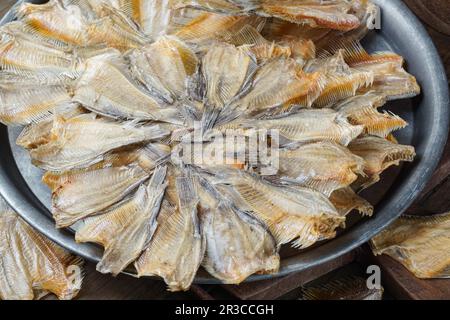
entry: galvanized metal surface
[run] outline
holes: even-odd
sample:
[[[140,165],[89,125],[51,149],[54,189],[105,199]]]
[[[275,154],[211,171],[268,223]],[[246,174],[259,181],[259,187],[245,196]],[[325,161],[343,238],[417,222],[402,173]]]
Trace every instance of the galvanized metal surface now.
[[[387,108],[405,118],[410,124],[408,128],[399,132],[397,136],[400,142],[415,145],[418,157],[414,163],[405,165],[399,169],[391,171],[380,185],[368,192],[369,199],[377,203],[375,217],[358,221],[335,239],[307,251],[294,254],[282,260],[281,269],[279,275],[259,275],[251,277],[248,281],[262,280],[304,270],[331,260],[340,256],[359,246],[380,232],[408,208],[425,186],[437,166],[447,139],[449,124],[449,103],[448,84],[442,64],[434,45],[422,25],[400,0],[372,0],[382,8],[382,30],[373,31],[365,40],[364,44],[370,51],[385,50],[392,50],[404,56],[408,64],[408,71],[417,77],[423,92],[421,96],[411,100],[399,101],[388,104]],[[42,233],[69,250],[92,261],[99,261],[103,250],[95,245],[75,243],[72,230],[57,230],[49,212],[50,200],[50,193],[40,181],[42,172],[31,165],[28,154],[15,145],[15,140],[21,129],[0,126],[0,192],[22,217]],[[200,271],[195,283],[219,283],[204,272]],[[7,15],[0,23],[6,23],[12,19],[12,15]]]

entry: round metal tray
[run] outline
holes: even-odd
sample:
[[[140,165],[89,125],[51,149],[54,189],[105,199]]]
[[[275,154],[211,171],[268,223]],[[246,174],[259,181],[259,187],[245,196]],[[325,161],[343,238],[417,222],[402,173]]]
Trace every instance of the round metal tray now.
[[[276,275],[258,275],[251,277],[248,281],[262,280],[304,270],[338,257],[361,245],[384,229],[409,207],[428,182],[439,161],[448,136],[449,118],[449,105],[448,84],[443,66],[433,43],[422,25],[400,0],[372,0],[382,8],[381,30],[373,31],[363,42],[368,51],[391,50],[404,56],[408,64],[408,71],[416,76],[422,88],[422,95],[416,98],[389,103],[386,108],[400,115],[411,124],[407,129],[399,131],[396,135],[401,143],[410,144],[416,147],[417,157],[415,162],[389,171],[385,176],[382,183],[367,191],[366,196],[377,206],[374,217],[355,221],[335,239],[316,246],[306,251],[291,251],[283,254],[280,273]],[[77,244],[74,240],[73,230],[57,230],[49,212],[50,192],[40,181],[42,172],[30,164],[29,154],[15,145],[16,136],[21,132],[20,128],[7,128],[0,125],[0,192],[11,206],[27,221],[38,230],[56,242],[74,253],[94,262],[98,262],[102,255],[102,248],[92,244]],[[196,279],[196,283],[218,283],[218,281],[207,275],[204,271],[200,271]],[[0,23],[6,23],[12,19],[12,15],[8,13]]]

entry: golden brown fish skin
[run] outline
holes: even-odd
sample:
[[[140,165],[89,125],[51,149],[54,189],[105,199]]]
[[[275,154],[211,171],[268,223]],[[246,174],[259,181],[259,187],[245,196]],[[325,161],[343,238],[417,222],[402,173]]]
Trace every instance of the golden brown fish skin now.
[[[29,3],[24,3],[18,10],[18,14],[19,20],[24,22],[32,33],[51,39],[55,41],[65,43],[70,46],[78,46],[82,47],[102,44],[103,43],[123,51],[143,45],[147,40],[144,35],[139,32],[127,18],[124,14],[112,9],[110,6],[101,4],[97,10],[98,19],[92,20],[77,6],[67,5],[58,0],[52,0],[43,5],[37,5]]]
[[[151,92],[161,100],[171,104],[186,97],[188,80],[193,75],[197,68],[199,62],[197,57],[193,51],[185,43],[174,37],[160,37],[159,40],[138,50],[131,52],[128,57],[130,60],[132,75],[136,78]]]
[[[335,191],[330,195],[330,200],[336,208],[339,213],[343,216],[347,215],[354,210],[356,210],[362,215],[371,217],[374,211],[374,207],[366,200],[361,197],[355,193],[351,187],[347,187]]]
[[[304,4],[289,0],[262,0],[262,13],[295,23],[302,24],[306,24],[315,27],[326,28],[343,31],[347,31],[352,30],[360,26],[360,20],[355,16],[349,13],[351,7],[351,3],[345,0],[339,1],[333,1],[333,3],[325,4],[321,1],[310,1],[310,3]]]
[[[167,131],[160,129],[158,125],[148,127],[127,123],[120,123],[98,118],[93,114],[86,114],[67,120],[61,117],[56,118],[53,126],[51,140],[47,143],[36,148],[30,151],[30,155],[34,164],[45,170],[58,172],[88,167],[103,160],[103,155],[109,152],[125,146],[160,139],[167,135]],[[91,138],[96,136],[96,140]]]
[[[77,172],[67,172],[60,174],[46,173],[43,178],[43,182],[48,185],[57,184],[52,188],[52,213],[58,228],[67,227],[86,217],[99,212],[120,201],[150,177],[143,169],[136,165],[123,167],[107,167],[102,169]]]
[[[328,199],[322,194],[311,189],[298,187],[294,188],[273,185],[248,173],[233,171],[225,171],[221,178],[224,182],[231,184],[233,188],[227,191],[227,196],[231,198],[238,207],[252,212],[267,225],[279,245],[290,243],[297,248],[306,248],[321,240],[333,238],[337,228],[345,222],[345,217],[341,217]]]
[[[285,112],[295,105],[302,107],[310,107],[317,98],[322,90],[319,73],[307,73],[303,72],[302,67],[292,58],[277,58],[271,60],[258,69],[254,77],[252,86],[246,95],[236,102],[237,109],[248,114],[261,114],[267,112],[281,114]],[[272,79],[278,79],[275,83]]]
[[[81,61],[74,55],[38,42],[36,40],[10,30],[6,27],[1,28],[0,35],[0,67],[2,72],[14,74],[18,77],[26,77],[32,75],[41,78],[42,83],[53,81],[69,82],[77,77],[79,68],[82,66]]]
[[[0,122],[11,126],[26,125],[40,121],[50,117],[56,111],[60,108],[64,108],[72,99],[70,91],[65,85],[52,85],[36,87],[37,86],[24,86],[9,85],[0,87]]]
[[[400,99],[413,97],[420,94],[421,89],[414,76],[405,71],[404,66],[404,60],[401,56],[391,52],[379,52],[369,55],[359,42],[353,42],[345,45],[341,51],[346,62],[353,68],[362,72],[370,72],[374,74],[373,84],[365,88],[360,88],[360,93],[366,93],[370,91],[374,91],[379,94],[384,96],[388,100]]]
[[[17,139],[16,142],[17,145],[29,150],[38,148],[38,147],[47,143],[51,140],[51,131],[53,127],[54,118],[50,118],[37,123],[33,123],[25,127]],[[80,115],[87,112],[86,110],[82,108],[79,104],[71,102],[64,106],[61,106],[60,110],[56,110],[58,114],[67,119]]]
[[[361,184],[363,188],[367,188],[380,180],[380,174],[392,166],[398,166],[402,162],[413,162],[416,155],[414,147],[397,144],[383,138],[371,136],[367,136],[355,140],[348,146],[351,152],[363,158],[366,164],[364,170],[367,177],[361,180],[358,184]]]
[[[417,277],[422,279],[445,278],[450,278],[450,254],[449,249],[450,213],[432,216],[404,216],[400,218],[389,227],[371,240],[371,247],[375,255],[380,255],[385,254],[400,262],[402,264]]]
[[[239,284],[254,273],[265,274],[277,272],[279,268],[280,260],[275,240],[264,224],[249,214],[238,210],[220,193],[220,189],[216,189],[205,177],[197,177],[200,199],[202,226],[202,231],[206,241],[206,253],[202,265],[210,274],[227,284]]]
[[[336,54],[328,58],[321,58],[309,61],[305,68],[306,72],[318,72],[322,75],[323,85],[323,89],[318,97],[314,102],[313,106],[317,108],[330,107],[335,103],[347,98],[355,96],[356,92],[361,89],[370,86],[374,81],[374,74],[370,71],[362,71],[350,67],[345,61],[344,51],[338,51]]]
[[[155,171],[148,185],[141,185],[137,192],[133,197],[118,204],[109,210],[98,215],[86,219],[82,228],[77,231],[76,236],[76,242],[94,242],[103,246],[105,250],[102,260],[97,264],[97,270],[102,273],[111,273],[116,276],[122,271],[131,263],[135,261],[152,240],[157,227],[157,218],[160,211],[161,205],[167,185],[165,181],[166,175],[166,167],[158,167]]]
[[[177,8],[181,8],[186,7],[226,14],[243,15],[247,14],[251,12],[264,17],[275,17],[298,24],[305,24],[314,27],[328,28],[345,31],[351,30],[357,28],[360,24],[359,18],[348,12],[352,9],[351,3],[344,0],[333,1],[333,3],[325,4],[318,0],[307,3],[300,3],[288,0],[236,1],[225,1],[221,0],[207,1],[199,1],[183,0],[178,2]]]
[[[355,126],[350,124],[347,119],[330,109],[303,109],[287,117],[273,119],[259,120],[242,120],[228,126],[239,129],[274,130],[278,130],[279,135],[289,141],[299,143],[303,143],[325,141],[331,141],[346,146],[363,132],[364,126]]]
[[[336,190],[350,186],[353,182],[357,180],[358,175],[363,175],[364,163],[363,159],[354,155],[346,148],[334,143],[328,142],[321,142],[304,145],[294,150],[280,150],[279,161],[279,175],[288,182],[317,190],[329,196]]]
[[[75,257],[41,235],[29,226],[11,210],[4,200],[0,198],[0,300],[30,300],[40,298],[35,293],[47,294],[52,293],[62,300],[69,300],[76,297],[80,289],[83,275],[81,269],[83,262],[80,258]],[[73,272],[78,270],[80,279],[72,279]]]
[[[258,30],[260,30],[264,24],[265,19],[260,17],[250,16],[242,16],[224,15],[207,12],[202,14],[201,14],[194,18],[187,24],[174,31],[174,35],[183,40],[191,44],[196,46],[200,49],[209,45],[212,41],[221,40],[226,35],[235,33],[242,29],[244,26],[249,25]]]
[[[187,291],[191,285],[203,259],[205,251],[205,239],[201,232],[201,227],[198,216],[197,206],[199,200],[194,187],[194,183],[187,177],[183,176],[178,178],[172,177],[175,181],[175,192],[168,190],[173,196],[179,199],[176,203],[172,204],[167,201],[163,203],[162,208],[157,221],[159,227],[156,231],[154,236],[147,249],[135,263],[139,277],[146,276],[158,276],[162,277],[168,286],[169,291]],[[170,180],[168,189],[171,189]],[[182,198],[178,195],[183,195],[186,197]]]
[[[127,70],[128,66],[117,52],[112,52],[107,54],[95,57],[86,61],[86,70],[81,76],[75,89],[75,93],[73,100],[80,103],[90,110],[107,117],[125,119],[154,120],[168,120],[178,112],[173,108],[165,107],[142,86],[133,79],[131,73]],[[116,90],[119,86],[123,90]]]
[[[377,109],[386,103],[386,98],[381,94],[373,92],[368,92],[368,93],[351,97],[336,104],[333,108],[348,119],[351,124],[358,125],[362,125],[365,127],[364,134],[385,138],[394,131],[404,128],[409,124],[404,120],[395,114],[388,112],[379,112]]]
[[[231,103],[244,89],[250,82],[251,77],[256,69],[256,62],[254,57],[244,48],[237,48],[232,45],[218,44],[208,50],[202,61],[202,70],[205,81],[207,96],[207,103],[214,107],[221,109]]]

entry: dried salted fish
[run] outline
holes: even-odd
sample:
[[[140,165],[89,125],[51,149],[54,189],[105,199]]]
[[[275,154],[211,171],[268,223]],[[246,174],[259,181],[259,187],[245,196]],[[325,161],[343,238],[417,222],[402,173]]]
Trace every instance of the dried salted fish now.
[[[221,108],[229,104],[245,87],[248,83],[256,68],[256,62],[245,48],[237,48],[232,45],[217,44],[209,50],[203,58],[202,67],[203,74],[205,81],[207,96],[207,103],[218,108]]]
[[[176,8],[184,7],[188,7],[215,12],[236,15],[252,12],[262,16],[276,17],[285,20],[299,24],[307,24],[313,27],[320,27],[346,31],[357,28],[360,24],[359,19],[349,12],[352,8],[352,2],[345,0],[335,0],[324,3],[320,0],[314,0],[305,2],[292,0],[277,0],[231,1],[219,0],[209,1],[187,0],[182,0],[177,2]]]
[[[256,28],[250,25],[246,25],[236,32],[224,31],[224,35],[221,40],[236,46],[247,46],[260,63],[269,59],[279,57],[284,57],[288,58],[292,56],[291,46],[287,45],[283,45],[268,41],[260,34]]]
[[[345,47],[342,51],[345,57],[345,61],[352,67],[363,72],[370,72],[374,74],[374,80],[372,84],[366,88],[361,88],[360,92],[374,91],[379,94],[384,96],[388,100],[403,99],[413,97],[419,94],[421,90],[415,77],[410,74],[403,69],[404,61],[403,57],[391,52],[378,52],[374,54],[368,54],[359,42],[353,42]]]
[[[82,277],[81,267],[82,263],[81,259],[73,256],[35,231],[13,212],[6,203],[0,197],[0,300],[32,300],[48,293],[52,293],[62,300],[68,300],[74,298],[78,293],[81,287]]]
[[[328,1],[325,3],[321,0],[304,1],[292,0],[262,0],[262,12],[267,15],[276,17],[281,19],[300,24],[307,24],[313,27],[327,28],[344,31],[348,31],[356,28],[360,26],[360,20],[354,15],[349,13],[352,7],[351,1],[343,0],[338,0]]]
[[[314,102],[314,107],[327,107],[332,105],[337,102],[346,98],[354,96],[359,89],[369,87],[374,82],[374,74],[370,71],[362,71],[350,68],[345,61],[343,51],[339,51],[335,55],[329,58],[312,60],[306,65],[305,70],[308,72],[319,72],[322,74],[324,85],[319,97]]]
[[[95,57],[86,61],[86,69],[80,78],[78,82],[73,100],[78,102],[90,110],[102,115],[117,118],[147,120],[168,120],[176,114],[176,110],[169,108],[163,108],[159,102],[141,87],[138,83],[134,81],[123,60],[116,53],[112,53]]]
[[[141,30],[146,34],[155,39],[167,33],[171,21],[172,13],[170,0],[117,0],[119,8],[123,11],[135,21],[139,25]]]
[[[201,183],[200,194],[202,213],[202,226],[203,234],[206,239],[206,253],[202,265],[212,275],[228,284],[238,284],[254,273],[273,273],[278,271],[280,258],[278,254],[275,240],[266,228],[264,224],[247,213],[232,207],[231,203],[221,195],[219,191],[204,179],[200,178]]]
[[[258,130],[264,129],[267,130],[277,130],[282,137],[294,142],[301,142],[330,141],[346,146],[363,132],[364,127],[351,125],[347,119],[330,109],[318,109],[316,110],[301,110],[289,116],[281,118],[262,120],[242,120],[236,125],[232,123],[229,126],[241,128],[252,128]]]
[[[381,173],[383,172],[392,166],[398,166],[402,162],[412,162],[416,156],[414,147],[397,144],[382,138],[377,137],[367,136],[355,140],[348,146],[351,152],[361,157],[365,160],[365,164],[364,171],[367,176],[368,177],[363,179],[362,187],[368,187],[379,181]]]
[[[150,177],[143,169],[135,165],[123,167],[109,167],[96,170],[90,170],[78,172],[67,172],[59,174],[48,173],[44,175],[43,180],[52,190],[52,211],[57,227],[61,228],[72,225],[79,220],[85,217],[101,211],[123,199],[128,194],[146,180]]]
[[[0,121],[5,124],[12,125],[25,125],[39,121],[49,117],[60,108],[64,108],[72,99],[67,87],[63,85],[34,86],[25,86],[7,85],[0,88]]]
[[[29,31],[42,37],[46,37],[52,40],[75,46],[89,46],[103,44],[122,50],[140,47],[148,41],[133,25],[132,21],[127,19],[126,15],[112,9],[105,5],[101,5],[99,18],[95,20],[91,20],[91,16],[86,14],[81,8],[75,5],[68,5],[59,0],[50,0],[48,3],[38,5],[30,3],[24,3],[18,8],[17,13],[18,18],[27,25]]]
[[[24,128],[19,136],[16,141],[16,144],[26,149],[34,149],[41,145],[49,142],[51,138],[51,131],[53,127],[53,117],[48,118],[48,119],[35,123],[30,124]],[[79,104],[71,102],[64,105],[59,106],[55,111],[55,115],[59,115],[67,119],[80,115],[86,112]]]
[[[401,263],[417,277],[426,279],[433,278],[450,278],[450,251],[448,250],[450,242],[450,213],[432,216],[403,216],[382,232],[377,236],[371,240],[372,249],[375,255],[380,255],[384,254],[388,255]]]
[[[384,96],[373,92],[368,92],[368,93],[349,98],[336,104],[333,108],[348,119],[350,123],[357,125],[363,125],[365,128],[364,133],[366,134],[385,138],[394,131],[403,128],[407,126],[407,122],[395,114],[388,112],[380,112],[376,110],[387,102]]]
[[[236,102],[239,110],[247,111],[253,114],[258,114],[273,108],[283,109],[288,109],[291,105],[311,106],[312,102],[317,98],[321,91],[320,74],[316,73],[307,74],[303,72],[302,67],[293,59],[278,58],[270,61],[257,70],[251,89],[243,98]],[[277,78],[277,81],[272,80]]]
[[[302,287],[300,300],[378,300],[382,300],[384,289],[382,288],[368,288],[366,279],[362,277],[351,275],[344,275],[336,277],[330,281],[322,284],[310,284]]]
[[[103,257],[97,266],[98,271],[104,273],[111,273],[116,276],[131,263],[138,258],[141,253],[152,240],[158,223],[157,218],[160,211],[161,204],[166,186],[165,180],[166,172],[166,167],[159,167],[155,171],[148,185],[149,186],[142,185],[133,197],[120,203],[106,212],[100,214],[96,216],[85,219],[83,227],[76,234],[76,242],[93,242],[101,244],[105,249]]]
[[[199,221],[197,208],[199,200],[192,178],[186,177],[177,177],[175,187],[178,199],[177,203],[172,204],[166,201],[163,203],[161,211],[157,220],[158,227],[148,247],[140,258],[134,263],[139,276],[158,276],[162,277],[168,286],[170,291],[188,290],[192,282],[203,259],[205,250],[205,239],[201,233],[201,226]]]
[[[358,195],[354,192],[352,188],[348,187],[334,191],[330,196],[330,200],[336,208],[339,213],[343,216],[348,215],[351,211],[356,210],[361,214],[365,216],[372,216],[373,214],[374,208],[369,202]]]
[[[276,186],[250,174],[238,171],[236,172],[226,172],[222,177],[223,181],[232,185],[235,192],[231,191],[230,196],[236,203],[239,208],[250,210],[267,225],[277,241],[278,245],[290,243],[297,248],[306,248],[319,241],[334,237],[337,228],[344,223],[345,218],[340,216],[329,200],[322,194],[311,189],[298,187],[294,188],[283,186]]]
[[[250,16],[242,16],[224,15],[206,12],[196,16],[173,32],[173,34],[183,40],[200,48],[200,49],[205,46],[216,40],[220,40],[230,34],[233,34],[237,32],[247,25],[254,27],[256,30],[260,30],[264,24],[265,19],[260,17]]]
[[[26,38],[20,35],[10,33],[2,30],[0,33],[0,67],[2,72],[17,75],[17,79],[21,76],[25,78],[31,76],[42,79],[42,84],[46,81],[67,81],[75,79],[77,75],[77,71],[81,66],[81,62],[73,55]]]
[[[348,186],[358,179],[358,174],[363,174],[364,164],[364,160],[354,155],[346,148],[334,143],[328,142],[321,142],[319,143],[307,144],[293,150],[285,149],[280,150],[279,159],[279,170],[278,175],[287,181],[314,189],[330,196],[334,191]]]
[[[31,158],[34,164],[48,171],[62,171],[86,167],[96,163],[102,160],[102,155],[107,152],[121,147],[127,145],[159,139],[169,134],[157,126],[138,126],[133,123],[119,123],[97,118],[92,114],[87,114],[66,120],[58,116],[55,120],[52,131],[52,136],[49,142],[30,151]]]
[[[198,59],[194,52],[185,44],[181,41],[174,37],[161,37],[158,41],[150,45],[144,47],[129,54],[131,65],[132,74],[151,92],[161,100],[171,104],[177,100],[185,97],[187,93],[188,78],[193,75],[197,69]]]
[[[57,0],[50,0],[48,3],[36,5],[36,4],[25,2],[17,9],[17,15],[20,21],[24,22],[30,31],[39,35],[53,39],[73,45],[83,46],[88,43],[88,36],[89,24],[87,19],[78,7],[74,6],[65,7],[61,1]]]

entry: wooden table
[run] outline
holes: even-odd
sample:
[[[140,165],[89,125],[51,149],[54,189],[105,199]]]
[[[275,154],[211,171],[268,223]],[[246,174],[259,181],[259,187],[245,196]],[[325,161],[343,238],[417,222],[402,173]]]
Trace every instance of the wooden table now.
[[[378,264],[382,267],[384,276],[384,285],[394,297],[404,299],[450,299],[450,280],[437,280],[425,281],[416,279],[403,267],[388,257],[367,258],[367,251],[363,253],[353,252],[327,264],[313,269],[307,272],[293,275],[277,280],[268,281],[252,284],[245,284],[239,287],[235,286],[194,286],[190,292],[173,294],[166,291],[164,282],[147,279],[136,279],[121,275],[116,278],[96,272],[93,263],[86,263],[86,274],[83,287],[78,299],[189,299],[234,298],[238,297],[244,299],[274,299],[326,273],[350,263],[355,259]],[[438,213],[450,211],[450,198],[447,193],[450,188],[450,145],[449,143],[437,172],[417,202],[410,208],[409,213]],[[432,0],[405,0],[405,2],[418,12],[420,17],[425,20],[430,34],[434,40],[442,57],[450,79],[450,34],[445,33],[450,29],[438,16],[436,8],[440,5],[449,11],[447,1]],[[16,0],[1,0],[0,5],[0,17],[4,14]],[[421,11],[425,2],[428,8],[426,12]],[[358,259],[362,256],[366,259]]]

